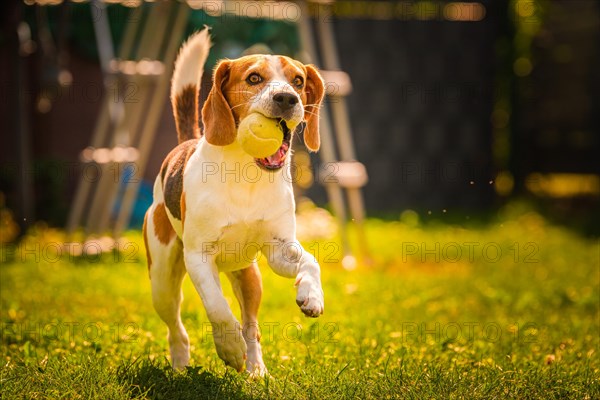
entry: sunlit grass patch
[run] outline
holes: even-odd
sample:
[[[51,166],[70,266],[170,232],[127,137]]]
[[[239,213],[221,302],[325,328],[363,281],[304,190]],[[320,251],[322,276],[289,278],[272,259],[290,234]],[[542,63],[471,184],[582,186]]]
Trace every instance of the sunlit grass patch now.
[[[396,221],[369,220],[366,225],[373,265],[360,264],[353,272],[340,267],[341,253],[319,251],[326,299],[326,313],[319,319],[304,318],[295,303],[293,281],[278,277],[261,261],[265,290],[260,315],[265,361],[272,376],[256,382],[225,368],[216,355],[201,302],[188,279],[184,284],[183,319],[191,338],[193,366],[181,374],[169,369],[165,327],[152,308],[145,257],[140,232],[128,232],[126,240],[136,252],[111,251],[97,256],[41,253],[47,243],[63,244],[68,240],[61,231],[41,230],[27,238],[28,254],[12,248],[0,268],[2,380],[2,398],[346,398],[600,398],[599,325],[600,273],[598,241],[585,238],[563,228],[552,225],[531,210],[505,210],[490,224],[465,227],[423,221],[408,212]],[[323,250],[329,241],[305,242],[306,247]],[[224,283],[226,297],[239,315],[229,284]]]

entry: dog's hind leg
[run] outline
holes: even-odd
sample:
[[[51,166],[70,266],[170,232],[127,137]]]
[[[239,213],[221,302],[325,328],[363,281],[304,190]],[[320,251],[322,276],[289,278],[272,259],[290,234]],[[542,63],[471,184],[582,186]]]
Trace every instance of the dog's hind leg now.
[[[257,316],[262,296],[262,281],[260,271],[256,262],[253,262],[250,267],[242,270],[226,273],[229,279],[236,297],[240,305],[242,316],[242,334],[247,346],[247,355],[246,368],[248,372],[255,376],[262,376],[266,374],[267,370],[263,362],[262,351],[260,343],[260,331]]]
[[[151,283],[153,304],[155,309],[168,328],[168,339],[173,369],[181,369],[189,364],[189,340],[188,335],[182,323],[180,313],[180,306],[183,299],[181,288],[182,282],[186,272],[181,241],[172,233],[167,232],[167,227],[161,225],[169,222],[164,220],[166,214],[162,217],[161,205],[152,206],[148,211],[144,226],[144,235],[148,252],[149,268]],[[169,223],[168,228],[172,229]]]

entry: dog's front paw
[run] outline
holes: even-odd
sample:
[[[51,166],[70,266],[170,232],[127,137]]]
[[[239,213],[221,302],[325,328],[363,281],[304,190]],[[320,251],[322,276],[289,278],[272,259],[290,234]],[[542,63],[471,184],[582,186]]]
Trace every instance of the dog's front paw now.
[[[177,333],[173,335],[169,334],[168,339],[170,347],[170,351],[172,362],[173,369],[178,370],[184,370],[189,364],[190,355],[189,344],[189,339],[187,334],[183,328],[182,331]]]
[[[247,362],[246,370],[249,375],[250,379],[257,379],[262,378],[268,375],[268,371],[262,360],[253,362],[249,359]]]
[[[226,365],[232,367],[239,372],[244,371],[245,362],[247,355],[247,346],[242,336],[240,325],[236,322],[234,323],[229,323],[221,325],[220,329],[213,332],[214,341],[218,356],[224,361]]]
[[[315,318],[321,315],[324,310],[324,295],[319,281],[308,275],[305,275],[298,278],[296,282],[297,290],[296,302],[303,313],[307,316]]]
[[[255,339],[248,340],[247,344],[248,348],[247,352],[246,369],[252,379],[264,377],[268,372],[263,360],[262,351],[260,346],[259,339],[255,338]]]

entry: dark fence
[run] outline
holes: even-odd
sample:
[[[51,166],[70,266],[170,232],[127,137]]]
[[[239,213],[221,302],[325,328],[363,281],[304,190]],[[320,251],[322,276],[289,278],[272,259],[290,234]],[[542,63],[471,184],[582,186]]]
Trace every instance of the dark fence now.
[[[494,66],[495,16],[488,13],[486,18],[478,22],[453,22],[441,20],[420,21],[408,20],[338,19],[335,23],[342,68],[351,75],[354,89],[348,100],[358,157],[368,168],[370,180],[364,191],[367,208],[373,211],[392,211],[411,208],[440,212],[445,209],[481,209],[489,206],[493,198],[493,187],[489,183],[493,177],[490,118],[493,98]]]

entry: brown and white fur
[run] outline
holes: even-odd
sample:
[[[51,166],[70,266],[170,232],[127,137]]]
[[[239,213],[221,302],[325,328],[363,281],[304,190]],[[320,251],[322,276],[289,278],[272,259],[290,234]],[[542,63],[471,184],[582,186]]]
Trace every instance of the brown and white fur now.
[[[295,204],[289,175],[291,136],[304,130],[305,145],[314,152],[319,148],[318,114],[324,91],[323,81],[315,68],[284,56],[254,55],[220,62],[215,68],[213,85],[202,109],[203,132],[199,127],[198,107],[199,87],[210,44],[209,33],[206,29],[195,34],[184,44],[176,61],[171,92],[179,144],[166,158],[154,183],[153,202],[146,214],[143,228],[154,307],[167,326],[172,365],[176,370],[185,367],[190,361],[189,338],[180,316],[181,286],[186,271],[202,300],[213,329],[213,338],[219,357],[235,369],[261,375],[266,373],[260,342],[257,314],[262,294],[262,281],[256,258],[262,255],[276,274],[294,279],[297,289],[296,302],[304,314],[313,318],[321,315],[325,306],[318,263],[297,241],[295,231]],[[255,159],[244,152],[236,140],[237,124],[251,111],[282,121],[287,137],[277,154],[265,159]],[[240,305],[243,325],[238,323],[221,290],[219,272],[227,274]]]

